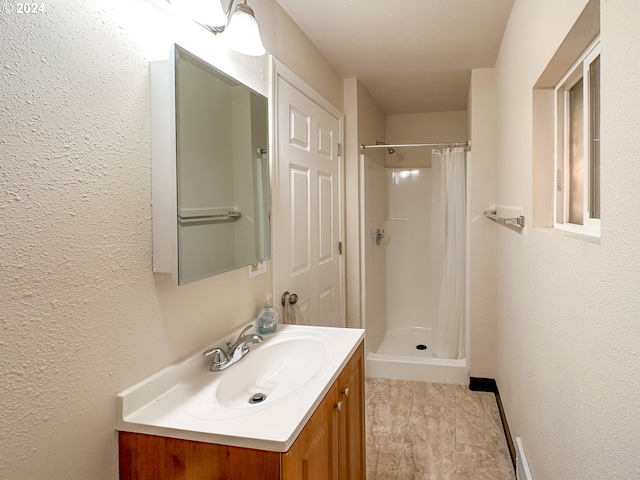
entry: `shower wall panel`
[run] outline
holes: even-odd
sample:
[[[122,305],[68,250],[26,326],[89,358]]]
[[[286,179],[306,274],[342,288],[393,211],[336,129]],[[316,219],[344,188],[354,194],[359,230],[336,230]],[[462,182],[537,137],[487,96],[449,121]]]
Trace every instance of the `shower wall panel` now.
[[[435,312],[436,300],[434,296],[436,289],[430,267],[431,238],[430,233],[430,198],[431,170],[427,168],[415,169],[388,169],[387,174],[389,207],[387,220],[385,224],[386,276],[386,306],[387,330],[390,332],[402,329],[423,328],[431,328]]]
[[[382,245],[378,246],[370,235],[378,229],[382,229],[388,214],[388,192],[387,169],[362,155],[364,186],[364,220],[364,254],[366,278],[362,279],[365,292],[363,310],[366,326],[366,339],[369,350],[375,351],[380,344],[386,332],[386,304],[385,283],[386,273],[385,250]]]

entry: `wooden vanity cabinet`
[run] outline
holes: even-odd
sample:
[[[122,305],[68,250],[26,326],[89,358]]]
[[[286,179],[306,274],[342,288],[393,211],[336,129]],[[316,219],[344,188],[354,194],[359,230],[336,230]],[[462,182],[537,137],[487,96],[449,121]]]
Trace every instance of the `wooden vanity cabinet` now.
[[[342,371],[287,453],[266,451],[176,439],[129,432],[119,432],[120,480],[127,480],[278,480],[365,480],[364,393],[364,355],[362,342]]]
[[[339,416],[339,463],[340,469],[339,480],[364,480],[366,468],[365,463],[365,453],[366,449],[365,436],[364,387],[364,361],[363,346],[361,345],[337,380],[338,394],[338,401],[343,402],[343,410]]]
[[[280,471],[280,453],[249,449],[157,436],[127,432],[119,432],[119,445],[120,479],[125,480],[275,480],[281,480]]]
[[[334,384],[314,413],[311,418],[290,449],[282,457],[282,478],[286,480],[292,479],[301,480],[337,480],[339,471],[339,444],[338,421],[339,413],[337,409],[337,385]]]
[[[334,383],[332,387],[288,452],[283,455],[283,480],[365,480],[364,392],[364,358],[362,342],[359,347]]]

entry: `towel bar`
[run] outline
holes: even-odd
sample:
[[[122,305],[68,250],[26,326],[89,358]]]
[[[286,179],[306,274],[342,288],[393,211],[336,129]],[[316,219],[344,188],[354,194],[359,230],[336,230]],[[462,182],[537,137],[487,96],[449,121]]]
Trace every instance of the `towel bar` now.
[[[205,222],[234,221],[239,219],[242,215],[240,211],[230,211],[224,214],[205,215],[195,216],[189,216],[187,217],[179,215],[178,218],[180,224],[205,223]]]
[[[483,213],[486,217],[505,225],[510,225],[522,228],[525,226],[525,216],[520,216],[512,218],[504,218],[497,216],[496,210],[488,210]]]

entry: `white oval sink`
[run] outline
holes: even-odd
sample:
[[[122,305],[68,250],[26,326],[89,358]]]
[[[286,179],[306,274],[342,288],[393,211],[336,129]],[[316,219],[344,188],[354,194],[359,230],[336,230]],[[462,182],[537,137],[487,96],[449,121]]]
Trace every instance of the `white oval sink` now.
[[[206,420],[228,419],[244,415],[269,406],[296,393],[315,378],[328,364],[332,355],[330,338],[316,333],[312,336],[298,333],[291,335],[277,334],[258,345],[251,345],[251,351],[238,362],[222,372],[209,372],[200,375],[181,385],[180,394],[184,401],[184,409],[192,416]],[[249,401],[259,393],[265,398],[256,404]]]
[[[359,329],[294,325],[281,325],[275,334],[265,336],[264,342],[250,346],[251,351],[238,362],[222,372],[209,372],[209,359],[203,357],[201,352],[176,364],[171,365],[118,394],[118,430],[234,446],[281,452],[288,451],[299,433],[336,378],[349,357],[363,339],[364,331]],[[252,406],[248,400],[256,393],[266,394],[266,400]],[[219,346],[238,337],[239,331],[228,338],[217,341]]]

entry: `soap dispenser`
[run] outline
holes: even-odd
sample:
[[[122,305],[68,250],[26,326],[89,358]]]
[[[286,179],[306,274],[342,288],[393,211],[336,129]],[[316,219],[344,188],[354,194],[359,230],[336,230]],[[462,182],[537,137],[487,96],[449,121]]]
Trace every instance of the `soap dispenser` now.
[[[262,335],[275,333],[278,322],[278,311],[273,307],[272,296],[271,294],[266,294],[265,297],[264,308],[261,309],[258,315],[258,333]]]

